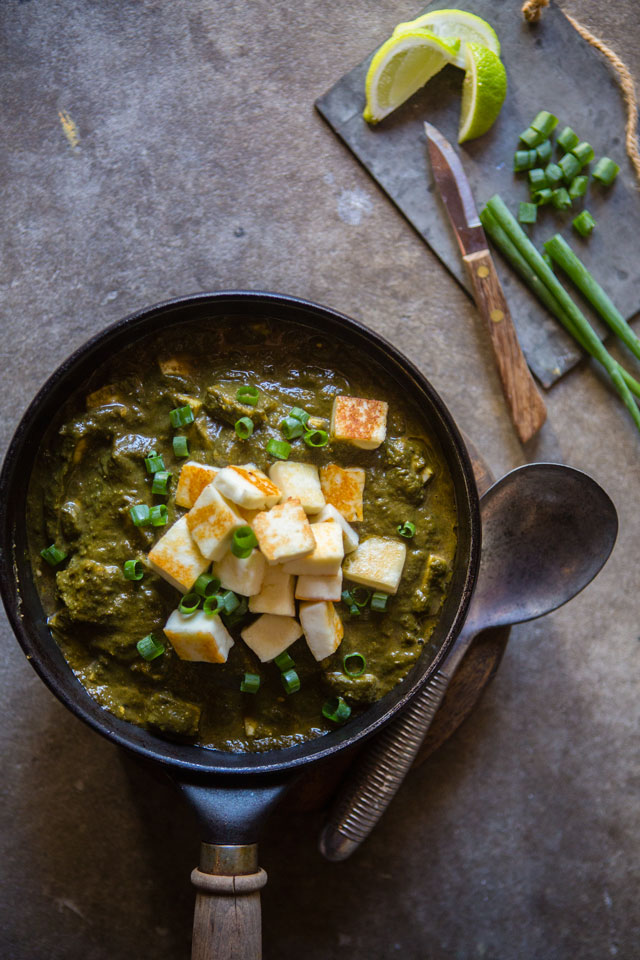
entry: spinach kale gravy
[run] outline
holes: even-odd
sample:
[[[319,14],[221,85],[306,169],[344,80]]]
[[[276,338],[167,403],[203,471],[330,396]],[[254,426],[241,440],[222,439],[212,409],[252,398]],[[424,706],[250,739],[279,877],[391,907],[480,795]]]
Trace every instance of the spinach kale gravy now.
[[[396,383],[367,357],[359,357],[350,347],[281,321],[255,321],[233,317],[227,322],[188,324],[136,343],[100,368],[60,413],[45,437],[28,490],[28,519],[31,560],[52,634],[77,677],[95,700],[114,715],[170,738],[228,751],[260,751],[288,746],[321,735],[336,726],[321,713],[326,700],[341,696],[355,716],[404,678],[429,642],[449,585],[456,546],[456,511],[452,481],[440,449]],[[302,408],[328,429],[334,398],[341,395],[379,400],[388,403],[387,437],[375,450],[332,439],[323,447],[310,447],[300,438],[291,440],[290,461],[365,469],[363,521],[352,523],[362,542],[371,536],[399,539],[398,527],[409,521],[416,533],[403,541],[408,549],[398,590],[382,612],[341,601],[334,605],[344,627],[344,638],[334,653],[317,662],[302,636],[288,650],[300,680],[300,690],[287,694],[276,663],[260,661],[239,634],[255,617],[251,614],[228,629],[235,641],[225,664],[180,660],[162,630],[182,594],[145,565],[148,551],[186,511],[175,504],[176,483],[184,460],[175,457],[172,442],[176,433],[188,437],[189,460],[220,467],[251,462],[264,472],[276,461],[265,449],[270,437],[282,441],[281,423],[293,407]],[[239,439],[233,424],[248,411],[236,398],[239,385],[258,385],[260,401],[248,410],[256,428],[249,439]],[[167,496],[153,495],[144,459],[156,450],[172,475]],[[129,508],[137,504],[167,504],[167,526],[135,526]],[[136,643],[150,633],[165,644],[165,653],[149,661],[140,656]],[[195,421],[176,430],[169,421],[170,410],[189,405]],[[344,657],[356,651],[366,659],[365,671],[354,677],[344,671]],[[54,542],[68,556],[54,567],[41,558],[41,550]],[[137,558],[145,564],[141,581],[125,579],[124,562]],[[240,692],[245,672],[260,676],[258,693]]]

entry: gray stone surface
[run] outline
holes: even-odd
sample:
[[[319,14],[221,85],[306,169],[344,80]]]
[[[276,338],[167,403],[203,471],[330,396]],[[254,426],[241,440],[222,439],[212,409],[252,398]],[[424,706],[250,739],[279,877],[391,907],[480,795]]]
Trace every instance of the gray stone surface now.
[[[479,710],[448,745],[410,777],[384,822],[353,860],[340,866],[323,862],[316,850],[319,817],[276,813],[266,832],[260,857],[271,878],[263,897],[266,960],[403,957],[418,960],[573,960],[634,959],[639,955],[638,848],[638,445],[637,433],[606,385],[585,364],[571,373],[548,394],[549,422],[525,451],[510,428],[487,346],[468,298],[312,109],[313,100],[421,6],[382,0],[378,4],[197,0],[182,5],[161,0],[6,2],[0,7],[2,126],[2,361],[0,441],[3,448],[30,396],[57,364],[89,335],[134,309],[174,294],[223,287],[271,288],[322,301],[385,333],[420,364],[497,474],[529,459],[556,459],[586,470],[605,486],[619,509],[622,530],[612,558],[595,583],[564,610],[514,632],[506,657]],[[188,875],[197,858],[197,830],[176,795],[78,722],[53,698],[26,663],[3,618],[1,672],[2,795],[0,955],[8,960],[171,960],[188,956],[192,902]],[[595,7],[586,0],[565,3],[617,49],[640,81],[636,0]],[[59,113],[78,128],[75,149],[65,135]]]

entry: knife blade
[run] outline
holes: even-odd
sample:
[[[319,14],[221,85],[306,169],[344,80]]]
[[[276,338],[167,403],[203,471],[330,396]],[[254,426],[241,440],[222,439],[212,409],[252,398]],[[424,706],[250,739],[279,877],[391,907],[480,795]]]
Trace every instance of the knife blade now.
[[[526,363],[500,282],[489,251],[485,233],[479,219],[472,193],[460,159],[451,145],[433,125],[424,123],[433,176],[451,224],[470,278],[475,302],[488,330],[503,390],[520,441],[526,442],[539,430],[546,418],[546,406]]]

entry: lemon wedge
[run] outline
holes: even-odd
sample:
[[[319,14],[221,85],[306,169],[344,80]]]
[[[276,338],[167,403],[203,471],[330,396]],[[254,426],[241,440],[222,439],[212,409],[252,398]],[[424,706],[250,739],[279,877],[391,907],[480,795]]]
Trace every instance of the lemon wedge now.
[[[467,42],[465,46],[465,75],[463,83],[460,122],[458,143],[481,136],[491,127],[497,118],[505,98],[507,87],[506,71],[499,57],[492,51],[479,43]]]
[[[391,37],[381,46],[372,59],[365,81],[366,104],[363,116],[368,123],[377,123],[408,99],[448,63],[454,62],[459,46],[457,40],[447,43],[437,37],[430,30],[414,29]]]
[[[428,29],[435,35],[449,45],[457,38],[460,42],[460,47],[454,61],[455,65],[465,69],[465,47],[467,42],[478,43],[486,47],[498,56],[500,55],[500,44],[497,34],[488,22],[477,16],[462,10],[451,9],[432,11],[417,18],[413,21],[400,23],[395,28],[393,36],[421,29]]]

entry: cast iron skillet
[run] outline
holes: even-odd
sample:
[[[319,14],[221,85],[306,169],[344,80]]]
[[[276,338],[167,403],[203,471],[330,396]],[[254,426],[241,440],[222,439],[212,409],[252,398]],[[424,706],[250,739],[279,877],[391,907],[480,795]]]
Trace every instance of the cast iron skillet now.
[[[261,292],[230,291],[194,295],[166,302],[125,318],[88,341],[55,371],[27,409],[10,444],[0,476],[0,588],[12,627],[28,659],[52,692],[75,714],[109,740],[165,767],[198,814],[203,840],[200,866],[191,876],[197,888],[193,957],[256,960],[261,956],[259,891],[267,876],[258,866],[256,840],[259,826],[294,777],[307,765],[350,747],[377,731],[408,702],[414,693],[440,667],[464,621],[477,573],[480,544],[479,504],[471,464],[457,428],[439,396],[419,371],[387,341],[358,323],[334,311],[297,298]],[[102,362],[137,339],[187,321],[228,317],[279,318],[344,342],[345,349],[354,350],[382,365],[419,409],[438,438],[452,474],[458,510],[458,551],[451,589],[434,636],[439,651],[433,661],[421,657],[407,679],[349,724],[317,739],[284,749],[255,754],[237,754],[170,742],[119,719],[99,706],[74,676],[48,631],[28,560],[25,518],[27,484],[44,431],[59,408]]]

